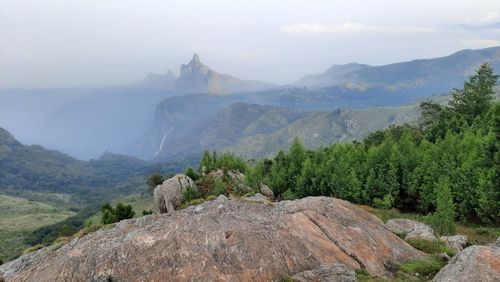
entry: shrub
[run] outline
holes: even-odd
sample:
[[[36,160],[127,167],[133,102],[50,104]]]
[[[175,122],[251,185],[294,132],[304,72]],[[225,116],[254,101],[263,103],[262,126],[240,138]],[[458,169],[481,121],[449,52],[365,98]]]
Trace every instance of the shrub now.
[[[183,193],[183,202],[189,202],[195,199],[201,198],[202,196],[202,195],[199,191],[199,190],[193,187],[190,186],[186,188],[186,189]]]
[[[189,177],[195,181],[200,177],[198,175],[191,166],[188,166],[185,172],[185,175]]]
[[[373,201],[374,206],[378,208],[386,209],[390,209],[393,207],[394,201],[394,197],[390,194],[388,194],[384,196],[382,200],[378,198],[374,198]]]
[[[216,179],[214,182],[214,186],[212,190],[210,192],[211,195],[218,196],[223,194],[225,195],[227,194],[227,190],[225,185],[220,179]]]
[[[142,213],[142,215],[149,215],[153,213],[153,211],[151,210],[143,210]]]
[[[146,184],[148,185],[150,193],[152,194],[154,190],[155,187],[162,184],[165,179],[166,181],[166,179],[162,174],[158,173],[153,173],[155,174],[152,174],[147,177]]]
[[[292,200],[296,199],[296,196],[294,192],[293,192],[289,189],[287,189],[282,195],[283,199],[286,200]]]
[[[124,219],[128,219],[133,217],[136,214],[133,210],[131,205],[125,205],[121,203],[118,203],[114,209],[108,202],[107,204],[103,205],[102,210],[102,216],[101,218],[102,224],[109,224],[120,221]]]

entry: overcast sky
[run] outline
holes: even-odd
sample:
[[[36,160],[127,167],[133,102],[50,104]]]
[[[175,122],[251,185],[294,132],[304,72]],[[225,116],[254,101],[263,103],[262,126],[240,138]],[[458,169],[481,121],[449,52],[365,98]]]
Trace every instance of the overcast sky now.
[[[482,48],[500,45],[500,0],[366,0],[332,1],[254,0],[248,1],[230,0],[226,1],[152,0],[0,0],[0,87],[56,87],[82,85],[108,85],[129,83],[140,79],[150,72],[162,73],[169,69],[177,73],[180,64],[188,61],[194,52],[199,53],[202,61],[217,71],[248,79],[257,79],[280,83],[292,82],[305,74],[322,72],[331,65],[355,62],[377,65],[415,59],[443,56],[465,48]]]

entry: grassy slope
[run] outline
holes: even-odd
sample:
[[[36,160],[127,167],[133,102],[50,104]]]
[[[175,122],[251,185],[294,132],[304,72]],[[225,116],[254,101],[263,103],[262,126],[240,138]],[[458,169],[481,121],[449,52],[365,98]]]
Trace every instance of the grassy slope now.
[[[0,195],[0,259],[6,261],[13,258],[28,246],[24,243],[24,236],[36,229],[42,226],[59,222],[75,214],[74,212],[54,206],[39,202],[27,200],[22,198]],[[54,195],[54,197],[64,198],[66,196],[60,195]]]

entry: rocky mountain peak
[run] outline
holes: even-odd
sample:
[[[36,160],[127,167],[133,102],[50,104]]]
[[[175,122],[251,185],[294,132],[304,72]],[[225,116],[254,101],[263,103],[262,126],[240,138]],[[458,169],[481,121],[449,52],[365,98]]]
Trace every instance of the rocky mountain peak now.
[[[200,64],[201,62],[198,54],[196,52],[195,54],[194,52],[193,57],[190,63]]]

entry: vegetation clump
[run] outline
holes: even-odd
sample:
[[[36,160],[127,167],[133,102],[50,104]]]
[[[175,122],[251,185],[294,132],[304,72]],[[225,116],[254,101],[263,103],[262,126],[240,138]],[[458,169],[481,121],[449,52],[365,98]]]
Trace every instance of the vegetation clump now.
[[[105,204],[102,208],[102,215],[101,220],[102,224],[109,224],[114,223],[120,221],[124,219],[128,219],[132,218],[135,214],[133,210],[131,205],[125,205],[121,203],[118,203],[114,209],[110,204]]]

